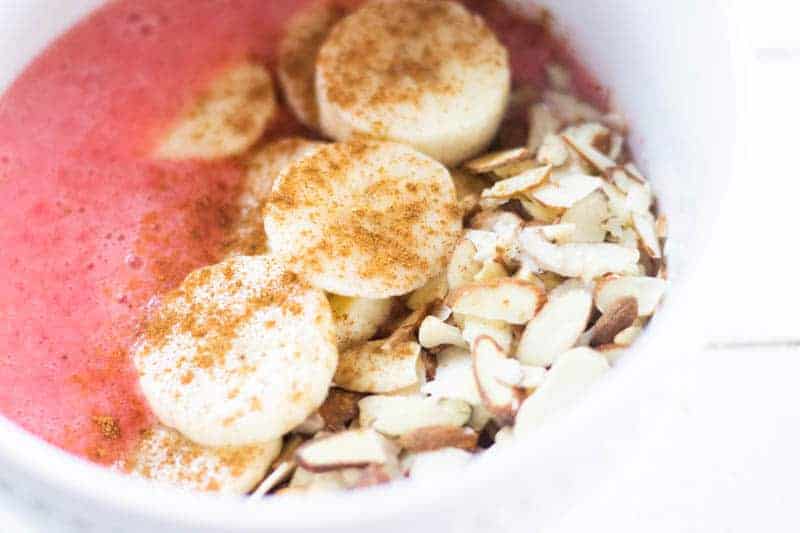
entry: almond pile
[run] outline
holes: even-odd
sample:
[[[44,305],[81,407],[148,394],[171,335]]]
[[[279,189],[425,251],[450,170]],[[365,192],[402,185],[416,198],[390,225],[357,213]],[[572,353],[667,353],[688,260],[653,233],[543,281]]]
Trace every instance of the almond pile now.
[[[401,298],[406,318],[387,319],[376,338],[351,345],[343,351],[328,399],[317,414],[288,439],[291,448],[303,439],[292,458],[277,462],[256,494],[359,488],[403,477],[424,479],[461,468],[490,447],[533,431],[572,404],[632,344],[656,309],[666,289],[666,266],[662,256],[666,220],[655,215],[651,187],[627,154],[625,125],[616,115],[604,113],[566,93],[550,91],[531,107],[529,145],[485,154],[452,171],[464,217],[464,231],[443,273],[430,279],[423,287]],[[554,64],[550,75],[564,75],[564,69]]]

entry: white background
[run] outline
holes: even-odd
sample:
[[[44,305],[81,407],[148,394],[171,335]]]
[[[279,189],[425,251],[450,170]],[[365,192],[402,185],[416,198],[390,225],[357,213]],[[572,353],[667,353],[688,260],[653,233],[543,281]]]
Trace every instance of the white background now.
[[[749,75],[749,105],[744,129],[749,162],[746,168],[739,169],[725,198],[705,274],[707,290],[691,303],[707,309],[707,347],[696,354],[695,363],[677,377],[674,386],[676,400],[656,432],[649,435],[624,470],[551,528],[551,532],[596,531],[701,532],[800,531],[800,515],[797,511],[797,481],[800,475],[800,338],[797,303],[800,296],[798,242],[800,207],[800,44],[800,3],[790,0],[739,0],[742,27],[751,41],[752,64]],[[27,531],[7,504],[0,500],[0,531]],[[513,531],[530,532],[524,517],[515,517]]]

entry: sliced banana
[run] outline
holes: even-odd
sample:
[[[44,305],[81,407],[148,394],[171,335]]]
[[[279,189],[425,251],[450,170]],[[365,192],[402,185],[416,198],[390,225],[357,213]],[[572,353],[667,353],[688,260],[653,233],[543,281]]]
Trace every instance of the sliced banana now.
[[[195,444],[176,431],[163,426],[157,425],[147,431],[132,453],[118,468],[135,476],[185,489],[233,494],[245,494],[254,488],[263,478],[271,464],[281,451],[281,439],[272,440],[266,443],[247,446],[211,448]]]
[[[315,129],[319,127],[317,101],[314,81],[316,60],[318,52],[331,29],[347,12],[342,8],[329,1],[317,1],[294,15],[287,23],[284,35],[279,45],[277,75],[287,103],[299,120],[304,124]]]
[[[330,307],[323,293],[307,286],[268,258],[241,256],[192,272],[178,289],[168,294],[144,328],[133,358],[139,373],[141,387],[152,409],[161,422],[178,430],[194,442],[208,446],[238,446],[265,442],[280,437],[305,420],[325,399],[337,362],[334,328]]]
[[[405,145],[372,141],[352,141],[327,145],[289,167],[278,178],[264,210],[264,222],[271,252],[319,288],[338,295],[378,299],[409,293],[443,270],[460,234],[461,220],[453,183],[446,167]]]
[[[283,169],[295,161],[312,153],[325,144],[296,137],[290,137],[266,144],[249,155],[244,162],[245,174],[242,190],[238,199],[239,212],[225,245],[226,255],[259,255],[267,253],[267,246],[263,223],[262,210],[275,180]]]
[[[242,62],[229,67],[219,73],[185,111],[161,141],[156,150],[156,156],[162,159],[173,160],[195,159],[212,160],[241,154],[255,144],[277,112],[277,103],[271,75],[264,66],[251,62]]]
[[[316,84],[320,123],[324,132],[335,139],[344,140],[357,136],[391,140],[408,144],[448,165],[456,165],[482,151],[494,137],[505,111],[510,91],[510,72],[507,52],[481,18],[455,2],[420,0],[379,0],[371,2],[339,22],[328,36],[317,57]]]
[[[336,331],[337,345],[340,352],[357,344],[370,339],[375,335],[380,327],[390,318],[393,306],[393,299],[379,299],[353,298],[330,294],[328,297],[333,313]]]

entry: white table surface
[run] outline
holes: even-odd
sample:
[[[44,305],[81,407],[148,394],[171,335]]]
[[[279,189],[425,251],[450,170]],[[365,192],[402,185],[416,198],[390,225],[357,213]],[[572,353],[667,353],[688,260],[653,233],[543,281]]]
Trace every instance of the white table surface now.
[[[797,250],[800,207],[800,177],[797,170],[800,151],[798,97],[800,93],[800,33],[795,30],[800,8],[788,0],[739,0],[745,30],[751,39],[754,62],[749,76],[750,90],[747,133],[749,164],[737,174],[725,199],[705,272],[707,293],[697,296],[708,306],[708,345],[696,354],[695,364],[675,378],[675,399],[659,428],[647,436],[624,470],[547,530],[553,533],[588,531],[709,532],[800,531],[800,515],[796,511],[796,481],[800,476],[800,334],[796,310],[800,287],[795,278],[799,266]],[[12,532],[57,531],[55,523],[33,529],[11,502],[0,498],[0,530]],[[502,529],[530,533],[524,515]]]

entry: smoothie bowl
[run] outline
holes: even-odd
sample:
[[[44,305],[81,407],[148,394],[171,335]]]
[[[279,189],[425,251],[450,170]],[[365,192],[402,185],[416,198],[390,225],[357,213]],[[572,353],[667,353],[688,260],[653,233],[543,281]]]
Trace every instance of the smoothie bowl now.
[[[14,493],[101,528],[196,527],[227,529],[346,527],[378,521],[401,530],[417,520],[461,530],[501,504],[510,515],[552,516],[618,464],[648,415],[645,398],[660,395],[659,375],[676,365],[674,329],[681,328],[680,348],[691,346],[696,321],[687,309],[688,284],[730,163],[735,102],[724,11],[687,5],[644,9],[632,2],[612,11],[588,1],[544,4],[405,0],[361,2],[155,2],[126,0],[64,7],[7,5],[24,53],[2,65],[7,88],[0,102],[0,268],[4,281],[0,303],[0,404],[4,477]],[[78,22],[57,40],[61,27],[28,29],[48,9],[62,9]],[[679,43],[666,27],[683,28]]]

